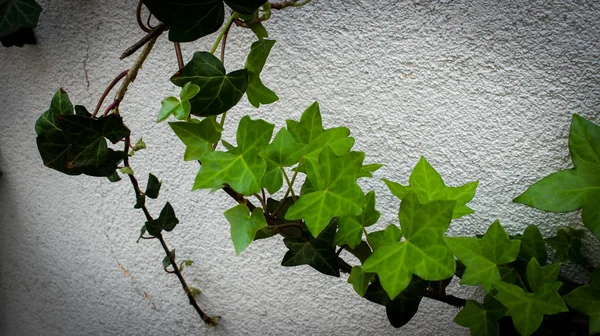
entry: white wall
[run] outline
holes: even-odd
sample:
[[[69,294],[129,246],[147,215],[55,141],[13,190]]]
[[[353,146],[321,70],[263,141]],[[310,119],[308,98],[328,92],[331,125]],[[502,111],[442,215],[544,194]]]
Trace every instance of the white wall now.
[[[34,123],[59,87],[65,87],[74,103],[93,106],[108,82],[134,60],[119,61],[118,55],[142,35],[133,18],[137,1],[39,0],[44,10],[36,32],[39,45],[0,50],[0,114],[0,215],[0,335],[185,335],[189,334],[228,335],[362,334],[465,335],[469,331],[451,322],[458,310],[425,299],[417,316],[400,332],[388,325],[384,308],[357,297],[344,278],[326,277],[308,267],[285,268],[278,265],[286,249],[279,239],[256,242],[236,258],[223,212],[235,204],[223,193],[189,192],[198,164],[182,161],[184,147],[166,124],[154,123],[162,99],[178,91],[167,79],[177,69],[172,45],[162,37],[122,105],[122,113],[136,140],[142,135],[149,147],[131,160],[142,181],[150,170],[164,181],[159,201],[148,201],[154,214],[169,199],[182,223],[165,237],[180,258],[193,258],[197,263],[184,273],[190,284],[203,290],[199,303],[207,312],[223,316],[222,325],[207,331],[187,302],[176,278],[161,271],[162,251],[157,241],[135,242],[144,219],[141,211],[133,209],[134,195],[126,180],[113,185],[101,178],[66,176],[43,166],[35,144]],[[398,204],[378,178],[384,177],[404,183],[420,155],[424,155],[452,186],[479,179],[479,189],[471,204],[476,214],[452,223],[451,234],[481,234],[496,217],[514,234],[534,222],[548,236],[561,225],[581,226],[578,214],[546,214],[510,202],[538,178],[570,165],[567,144],[569,121],[574,112],[600,123],[600,42],[598,1],[474,1],[316,0],[304,8],[276,12],[266,26],[277,42],[262,79],[280,95],[280,102],[255,110],[244,100],[229,113],[229,131],[246,112],[283,126],[285,118],[298,118],[303,109],[318,99],[326,126],[349,126],[360,150],[367,151],[367,161],[387,164],[363,186],[377,190],[382,226],[396,219]],[[247,30],[233,29],[225,62],[230,70],[241,67],[253,37]],[[209,49],[213,36],[183,47],[187,59],[194,51]],[[466,296],[479,291],[453,283],[452,289]]]

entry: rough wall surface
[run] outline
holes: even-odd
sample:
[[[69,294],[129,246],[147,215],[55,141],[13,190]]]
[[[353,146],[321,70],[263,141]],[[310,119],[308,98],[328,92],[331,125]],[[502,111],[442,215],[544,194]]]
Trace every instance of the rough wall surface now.
[[[198,164],[182,161],[184,147],[165,123],[154,123],[162,99],[178,91],[167,79],[177,69],[172,45],[162,38],[122,103],[122,112],[136,139],[143,136],[149,148],[132,158],[132,167],[143,177],[150,171],[164,180],[160,201],[148,202],[155,214],[166,199],[172,203],[182,224],[166,238],[179,257],[194,259],[196,264],[184,272],[190,284],[203,290],[198,303],[210,313],[224,317],[219,327],[206,330],[184,297],[176,278],[161,271],[162,252],[156,241],[135,242],[144,216],[132,207],[134,199],[129,183],[110,184],[106,179],[64,176],[43,166],[35,145],[34,123],[59,87],[65,88],[74,102],[92,107],[107,84],[119,72],[129,67],[133,60],[118,61],[119,54],[142,35],[133,18],[137,1],[39,0],[44,10],[36,32],[39,45],[0,50],[0,116],[0,228],[0,335],[364,335],[466,335],[469,331],[451,322],[458,310],[426,299],[414,319],[399,331],[388,325],[384,308],[357,297],[344,278],[325,277],[307,266],[291,268],[278,266],[286,247],[278,240],[256,242],[236,258],[223,212],[234,205],[223,193],[189,192]],[[497,218],[514,234],[533,222],[548,236],[562,225],[581,226],[579,214],[546,214],[510,202],[530,184],[551,172],[570,166],[566,137],[571,116],[575,112],[600,123],[600,2],[583,0],[483,1],[315,0],[306,7],[276,12],[266,26],[277,42],[262,79],[280,95],[280,102],[254,110],[245,100],[230,113],[229,126],[246,113],[283,125],[286,118],[296,118],[315,100],[319,101],[326,126],[346,125],[352,130],[359,150],[367,151],[367,161],[387,165],[362,186],[377,191],[382,226],[396,219],[398,204],[379,179],[384,177],[404,183],[420,155],[424,155],[452,186],[479,179],[479,189],[471,205],[477,213],[452,223],[450,234],[480,234]],[[253,36],[247,31],[235,28],[230,35],[226,66],[230,69],[242,67]],[[196,50],[210,48],[213,36],[183,46],[186,59]],[[450,289],[464,295],[478,294],[478,289],[454,283]],[[588,246],[585,253],[598,253]]]

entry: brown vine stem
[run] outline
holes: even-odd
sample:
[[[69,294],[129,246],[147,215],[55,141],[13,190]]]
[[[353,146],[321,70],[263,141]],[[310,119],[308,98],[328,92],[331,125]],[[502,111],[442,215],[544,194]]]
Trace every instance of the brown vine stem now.
[[[94,111],[93,112],[91,117],[94,118],[98,113],[105,99],[110,92],[116,85],[120,80],[126,76],[129,70],[124,70],[126,71],[121,72],[109,85],[104,91],[96,106]]]
[[[216,318],[213,318],[204,313],[197,303],[180,271],[180,270],[163,237],[160,233],[154,237],[159,240],[173,268],[172,272],[177,276],[189,300],[190,305],[192,305],[206,325],[211,326],[216,326],[217,324]],[[125,167],[131,168],[129,164],[128,150],[130,145],[130,136],[125,137],[124,166]],[[130,180],[136,195],[136,198],[142,194],[137,180],[133,174],[128,174]],[[152,221],[153,219],[145,205],[140,208],[142,208],[147,221]]]
[[[271,3],[271,8],[279,10],[283,9],[287,7],[298,7],[303,6],[311,2],[311,0],[306,0],[302,1],[296,0],[286,0],[288,1],[284,1],[277,3]]]
[[[180,43],[176,42],[174,42],[174,46],[176,54],[178,66],[180,71],[184,66],[184,62]]]
[[[142,38],[132,46],[128,48],[121,54],[120,58],[121,60],[129,56],[130,56],[142,47],[159,36],[165,31],[166,27],[163,23],[160,23],[155,27]]]

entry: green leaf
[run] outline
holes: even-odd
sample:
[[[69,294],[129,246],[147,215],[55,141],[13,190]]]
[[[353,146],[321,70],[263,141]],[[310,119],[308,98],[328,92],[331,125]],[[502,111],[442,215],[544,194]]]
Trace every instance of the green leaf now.
[[[336,156],[330,148],[326,148],[321,154],[317,166],[309,162],[308,167],[308,178],[315,187],[315,191],[303,195],[288,211],[285,218],[289,220],[303,219],[314,238],[319,235],[334,217],[355,216],[360,214],[364,206],[364,194],[356,182],[357,177],[364,158],[364,153],[360,152],[347,153],[342,156]]]
[[[347,245],[354,249],[361,242],[364,228],[372,225],[376,223],[380,216],[380,212],[375,209],[375,191],[371,191],[365,195],[365,207],[360,215],[356,216],[348,216],[340,217],[338,221],[338,231],[335,237],[334,244],[342,246],[343,245]]]
[[[202,165],[194,183],[193,190],[204,188],[216,189],[228,184],[233,190],[244,195],[251,195],[260,191],[260,182],[262,177],[266,170],[266,161],[257,154],[268,145],[272,135],[274,125],[262,120],[251,120],[249,116],[245,116],[241,120],[238,127],[236,139],[238,147],[230,149],[227,153],[218,151],[207,153],[201,156]]]
[[[354,248],[348,247],[346,247],[346,250],[350,253],[354,255],[361,263],[362,264],[372,253],[371,249],[366,241],[361,241],[361,243]]]
[[[499,282],[494,285],[499,293],[497,298],[507,309],[506,315],[511,316],[515,327],[521,335],[526,336],[530,335],[538,329],[542,322],[544,315],[550,315],[568,311],[568,309],[557,291],[561,286],[562,282],[553,282],[545,283],[533,293],[527,293],[521,287],[503,282]]]
[[[249,27],[260,41],[261,40],[269,37],[268,32],[264,26],[261,22],[258,22]]]
[[[589,326],[589,331],[590,335],[600,332],[600,267],[597,267],[595,271],[590,285],[579,287],[563,297],[564,301],[572,308],[577,311],[584,313],[590,317]]]
[[[447,237],[446,241],[459,260],[466,266],[466,270],[461,279],[461,284],[475,285],[482,284],[485,291],[489,293],[495,284],[501,281],[501,276],[498,266],[504,264],[510,263],[516,260],[519,254],[520,240],[510,240],[508,235],[497,220],[489,228],[482,239],[467,237]]]
[[[237,104],[246,91],[248,84],[248,71],[245,69],[238,70],[227,74],[223,65],[219,59],[213,55],[207,52],[196,52],[191,61],[186,64],[181,70],[171,77],[171,81],[178,86],[183,87],[190,82],[198,86],[200,90],[193,98],[189,100],[191,104],[191,109],[190,113],[197,116],[205,116],[218,115],[227,111]]]
[[[108,177],[109,181],[115,183],[113,182],[117,182],[121,180],[121,178],[117,172],[115,172],[117,171],[113,172],[113,174]]]
[[[145,223],[141,228],[139,237],[138,238],[136,242],[136,243],[140,243],[139,242],[147,231]]]
[[[267,189],[270,194],[272,194],[280,190],[283,184],[283,167],[288,167],[293,165],[299,161],[307,145],[297,143],[286,128],[282,128],[275,137],[272,143],[259,153],[260,156],[266,160],[267,164],[266,172],[262,178],[261,185]]]
[[[180,263],[179,268],[180,272],[184,272],[183,271],[185,267],[189,267],[194,264],[194,261],[189,259],[185,259],[187,260],[184,260]]]
[[[181,120],[185,120],[189,118],[191,107],[189,100],[196,96],[200,90],[198,86],[189,82],[184,85],[180,94],[180,100],[175,97],[169,97],[165,99],[161,102],[162,107],[158,114],[157,123],[167,119],[172,114],[176,119]]]
[[[144,3],[147,7],[157,19],[169,26],[169,40],[176,42],[190,42],[217,31],[224,21],[224,6],[222,0],[189,0],[183,1],[161,0],[144,0]]]
[[[121,173],[129,175],[133,175],[134,173],[134,172],[131,167],[125,167],[118,169],[122,172]]]
[[[57,124],[56,117],[59,115],[73,115],[73,107],[66,92],[61,88],[54,95],[51,102],[50,108],[40,116],[36,122],[35,129],[37,136],[45,136],[49,138],[57,134],[61,134],[62,139],[62,131]]]
[[[153,220],[145,222],[145,225],[147,230],[150,235],[155,236],[161,233],[162,230],[168,231],[172,231],[179,222],[172,207],[168,201],[161,211],[159,217]]]
[[[450,278],[455,272],[455,263],[453,255],[443,238],[452,218],[452,212],[455,205],[455,201],[433,201],[422,205],[415,193],[411,192],[405,196],[401,203],[399,215],[401,229],[406,240],[382,246],[375,250],[373,254],[366,260],[363,266],[363,271],[377,273],[383,287],[391,298],[394,298],[408,286],[414,273],[424,280],[436,281]]]
[[[457,324],[470,328],[471,335],[484,336],[495,336],[499,335],[499,331],[498,320],[504,316],[506,309],[502,304],[489,294],[485,296],[483,305],[478,302],[472,300],[468,300],[465,306],[457,315],[454,320]]]
[[[151,198],[155,199],[158,197],[161,185],[161,183],[156,176],[150,173],[148,179],[145,195]]]
[[[279,99],[277,95],[263,84],[260,78],[260,74],[262,71],[271,50],[276,41],[272,40],[264,40],[262,39],[253,43],[246,62],[246,68],[248,71],[248,77],[247,98],[252,105],[257,108],[262,104],[271,104]]]
[[[145,195],[141,194],[140,195],[136,195],[136,202],[134,206],[134,209],[141,209],[145,204]]]
[[[553,262],[570,260],[576,264],[582,264],[581,245],[581,238],[583,237],[584,231],[575,229],[571,227],[565,227],[567,228],[562,228],[557,231],[557,236],[548,238],[545,240],[555,251],[553,258]]]
[[[228,210],[224,214],[231,226],[231,238],[236,251],[236,255],[238,255],[249,246],[254,239],[258,231],[266,227],[267,225],[262,208],[255,208],[251,215],[248,207],[244,204],[240,204]]]
[[[569,148],[573,163],[575,168],[560,171],[552,174],[542,179],[531,186],[521,195],[514,199],[514,202],[521,203],[541,210],[555,212],[568,212],[583,209],[582,216],[584,225],[600,240],[600,126],[596,125],[575,113],[571,123],[569,139]]]
[[[533,225],[529,225],[525,230],[521,238],[520,237],[521,243],[519,253],[519,259],[527,264],[532,258],[536,258],[541,265],[545,265],[547,261],[547,252],[545,243],[543,238],[537,226]]]
[[[192,296],[195,297],[199,296],[201,294],[201,290],[195,287],[191,286],[189,286],[189,291]]]
[[[252,14],[262,5],[267,1],[263,0],[225,0],[225,3],[236,12],[243,14]]]
[[[469,208],[466,204],[471,201],[474,196],[478,181],[474,182],[468,183],[460,187],[447,187],[441,177],[437,172],[427,161],[423,156],[416,165],[410,177],[408,186],[403,186],[398,183],[383,179],[390,190],[398,199],[402,200],[408,192],[412,191],[416,193],[421,203],[425,203],[436,200],[452,200],[456,201],[456,206],[453,212],[454,219],[467,215],[472,214],[473,210]]]
[[[146,149],[146,145],[143,141],[141,137],[136,143],[132,149],[134,152],[137,151],[144,149]]]
[[[358,266],[353,266],[349,277],[347,281],[348,283],[352,284],[353,288],[360,296],[364,296],[367,289],[370,283],[370,280],[374,278],[374,273],[367,273],[363,272],[362,267]]]
[[[161,108],[158,114],[157,122],[165,121],[171,115],[186,115],[182,108],[181,103],[176,97],[171,96],[164,99],[161,103]]]
[[[214,118],[206,118],[199,122],[170,122],[169,125],[182,142],[187,146],[184,155],[184,161],[194,160],[198,160],[205,154],[213,151],[212,145],[218,142],[221,137],[222,127],[218,124]]]
[[[395,224],[390,224],[386,229],[369,233],[368,236],[373,249],[376,250],[386,245],[395,243],[400,241],[402,236],[402,232]]]
[[[557,279],[560,269],[561,265],[560,263],[552,264],[547,266],[541,267],[538,262],[536,258],[532,258],[527,266],[526,273],[527,281],[531,291],[535,292],[539,288],[544,284],[553,282]]]
[[[173,265],[174,268],[176,266],[171,263],[169,256],[165,256],[162,261],[163,268],[167,271],[169,266]],[[170,251],[169,255],[175,260],[176,255],[175,253],[175,249],[174,249]]]
[[[310,237],[308,241],[300,238],[284,238],[284,243],[289,250],[285,255],[281,264],[283,266],[295,266],[307,264],[323,274],[339,277],[339,271],[338,256],[332,243],[336,228],[333,222],[329,227],[320,234],[317,238]]]
[[[362,166],[359,175],[359,177],[367,177],[371,178],[373,177],[372,173],[384,166],[383,164],[368,164]]]
[[[3,37],[24,28],[35,28],[42,10],[41,6],[33,0],[0,0],[0,37]]]

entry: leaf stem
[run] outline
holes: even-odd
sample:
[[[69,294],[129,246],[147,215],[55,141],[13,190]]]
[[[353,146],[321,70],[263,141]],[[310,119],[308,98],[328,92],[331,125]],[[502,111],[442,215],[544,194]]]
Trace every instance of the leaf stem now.
[[[151,31],[151,29],[146,26],[143,22],[141,18],[141,13],[143,2],[143,0],[139,0],[138,3],[136,10],[136,19],[139,26],[143,31],[147,33]]]
[[[211,54],[215,53],[225,34],[229,29],[231,25],[234,20],[238,16],[237,13],[233,13],[225,24],[218,36],[210,52]]]
[[[98,113],[105,99],[110,92],[116,85],[118,82],[126,76],[129,70],[126,70],[122,72],[116,77],[115,77],[104,91],[99,100],[94,111],[93,112],[91,117],[94,118]]]
[[[181,49],[180,43],[176,42],[174,42],[174,46],[176,54],[178,66],[180,71],[184,66],[184,62]]]
[[[293,201],[296,202],[296,196],[293,189],[293,185],[286,173],[284,167],[280,166],[282,172],[288,186],[288,191],[291,191]],[[283,199],[284,201],[287,196],[287,192],[286,195]],[[295,177],[297,175],[294,175],[294,179]]]

